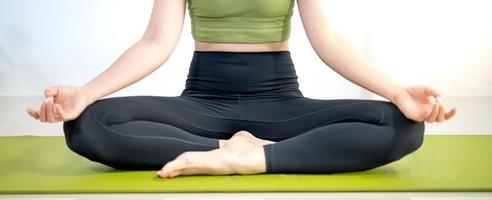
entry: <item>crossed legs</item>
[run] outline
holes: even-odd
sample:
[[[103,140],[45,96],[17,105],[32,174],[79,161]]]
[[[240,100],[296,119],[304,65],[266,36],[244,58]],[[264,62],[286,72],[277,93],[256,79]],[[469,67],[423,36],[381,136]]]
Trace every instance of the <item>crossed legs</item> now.
[[[330,173],[371,169],[397,160],[419,148],[422,144],[424,128],[423,124],[408,120],[389,102],[370,100],[325,100],[302,98],[278,101],[265,110],[263,103],[245,101],[243,111],[238,119],[237,107],[231,106],[227,102],[199,100],[180,96],[176,97],[134,96],[103,99],[92,104],[76,119],[65,123],[64,128],[68,147],[77,153],[89,159],[115,168],[132,169],[162,169],[158,175],[165,177],[195,174],[244,174],[267,173]]]

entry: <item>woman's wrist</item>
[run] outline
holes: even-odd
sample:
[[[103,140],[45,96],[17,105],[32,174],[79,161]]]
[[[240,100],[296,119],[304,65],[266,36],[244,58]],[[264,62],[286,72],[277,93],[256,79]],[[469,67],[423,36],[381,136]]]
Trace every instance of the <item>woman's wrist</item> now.
[[[82,85],[84,86],[80,86],[79,89],[81,93],[85,98],[87,105],[89,105],[96,101],[99,98],[92,92],[93,91],[86,86],[88,85]]]
[[[393,103],[395,104],[399,101],[398,100],[401,96],[406,94],[407,92],[405,88],[400,86],[396,86],[398,87],[395,87],[395,89],[393,89],[387,99]]]

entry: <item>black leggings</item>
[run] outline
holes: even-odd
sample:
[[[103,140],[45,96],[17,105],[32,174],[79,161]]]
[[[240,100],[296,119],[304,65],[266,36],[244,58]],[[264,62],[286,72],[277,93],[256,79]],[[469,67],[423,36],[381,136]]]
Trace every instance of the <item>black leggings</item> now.
[[[365,170],[381,166],[397,160],[418,149],[423,144],[424,123],[407,119],[394,104],[387,101],[354,99],[314,99],[306,97],[299,90],[296,73],[289,51],[253,52],[194,51],[185,88],[179,96],[138,96],[116,97],[100,99],[87,107],[78,118],[65,122],[63,126],[67,145],[73,151],[89,159],[115,168],[141,170],[160,169],[165,163],[174,159],[180,154],[187,151],[209,151],[219,147],[218,139],[229,139],[236,131],[245,130],[260,138],[277,142],[263,146],[266,159],[267,173],[327,173]]]

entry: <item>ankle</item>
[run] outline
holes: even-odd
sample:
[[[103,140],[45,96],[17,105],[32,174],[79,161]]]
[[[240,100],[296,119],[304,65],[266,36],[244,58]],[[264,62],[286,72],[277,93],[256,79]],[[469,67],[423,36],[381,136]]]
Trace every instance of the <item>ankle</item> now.
[[[248,164],[244,165],[245,164],[241,165],[241,168],[236,169],[239,173],[240,174],[250,174],[265,173],[266,171],[266,160],[264,151],[263,147],[259,146],[250,149],[242,154],[241,159],[242,160],[246,160]]]
[[[220,140],[219,138],[219,148],[222,148],[227,140]]]

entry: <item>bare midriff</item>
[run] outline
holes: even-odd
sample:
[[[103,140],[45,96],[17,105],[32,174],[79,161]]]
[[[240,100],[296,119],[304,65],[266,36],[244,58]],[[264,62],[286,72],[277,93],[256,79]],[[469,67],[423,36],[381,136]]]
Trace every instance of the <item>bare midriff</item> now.
[[[268,43],[214,43],[198,41],[195,41],[195,51],[224,51],[245,52],[251,52],[274,51],[288,51],[289,49],[288,44],[288,40],[280,42]]]

